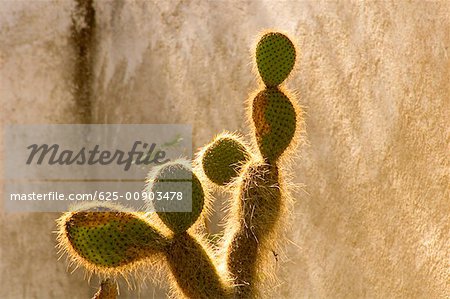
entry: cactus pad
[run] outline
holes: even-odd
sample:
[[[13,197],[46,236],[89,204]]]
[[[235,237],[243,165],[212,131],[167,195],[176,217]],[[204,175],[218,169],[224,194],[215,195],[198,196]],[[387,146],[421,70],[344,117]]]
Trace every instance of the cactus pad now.
[[[201,242],[187,232],[183,232],[174,236],[166,251],[166,257],[168,264],[181,292],[185,296],[178,296],[182,298],[213,298],[217,299],[226,298],[231,299],[229,290],[226,284],[221,278],[214,264],[212,255],[207,244]]]
[[[276,88],[268,88],[258,93],[253,102],[252,113],[252,117],[255,125],[256,133],[256,138],[258,146],[263,157],[269,162],[275,162],[289,145],[294,136],[296,128],[296,112],[294,106],[286,95]]]
[[[99,266],[109,268],[124,266],[143,259],[156,252],[160,252],[163,248],[166,241],[146,220],[135,213],[113,211],[103,212],[79,211],[64,216],[64,222],[60,222],[60,229],[64,232],[68,242],[81,260],[95,268]]]
[[[258,70],[265,85],[269,87],[274,87],[282,83],[286,79],[293,68],[295,63],[296,55],[295,47],[288,37],[278,32],[271,32],[264,35],[263,36],[258,43],[256,49],[256,61]]]
[[[204,199],[205,195],[201,184],[198,178],[190,169],[189,165],[175,162],[163,165],[149,178],[150,190],[155,197],[152,203],[159,217],[170,230],[175,233],[180,233],[185,231],[194,224],[202,212],[204,205]],[[181,201],[176,194],[182,194]]]
[[[213,182],[219,185],[227,185],[232,179],[238,175],[242,165],[249,159],[249,154],[244,145],[238,140],[230,135],[216,138],[206,149],[202,158],[202,163],[203,169],[207,177]]]

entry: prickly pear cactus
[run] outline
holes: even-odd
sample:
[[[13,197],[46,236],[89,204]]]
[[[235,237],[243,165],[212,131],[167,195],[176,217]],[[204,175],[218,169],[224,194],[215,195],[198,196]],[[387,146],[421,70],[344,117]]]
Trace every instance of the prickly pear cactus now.
[[[237,177],[243,165],[250,159],[250,155],[246,147],[239,137],[229,133],[223,133],[216,137],[210,144],[206,146],[203,154],[201,163],[206,176],[213,182],[218,185],[222,185],[223,186],[228,184],[236,177]]]
[[[187,232],[174,235],[171,243],[166,252],[166,258],[170,270],[177,287],[175,292],[181,297],[185,296],[189,298],[231,298],[233,293],[229,283],[220,274],[215,256],[207,242],[202,239],[202,237],[193,235]]]
[[[160,194],[167,194],[167,192],[176,192],[177,200],[158,200],[158,198],[152,202],[155,209],[159,217],[170,230],[176,234],[184,232],[188,229],[195,223],[202,212],[204,207],[205,197],[204,191],[200,181],[194,173],[190,169],[191,167],[185,163],[176,162],[166,164],[158,168],[148,179],[148,188],[151,193],[157,196]]]
[[[252,116],[255,127],[256,140],[262,156],[269,162],[275,162],[290,144],[295,134],[297,119],[296,111],[292,103],[286,95],[274,86],[273,88],[267,88],[258,93],[253,102],[253,111]]]
[[[256,46],[256,65],[265,87],[257,92],[251,104],[251,121],[253,122],[254,136],[262,159],[250,162],[248,166],[241,171],[241,180],[235,191],[231,209],[232,215],[228,223],[226,264],[228,271],[234,281],[236,298],[259,298],[262,278],[267,275],[268,257],[278,246],[282,237],[282,220],[286,218],[287,206],[290,201],[289,193],[284,184],[280,172],[283,165],[280,158],[286,154],[288,148],[296,145],[300,130],[299,125],[301,118],[300,110],[287,91],[279,86],[288,76],[294,67],[297,54],[294,45],[286,35],[276,32],[270,32],[263,35]]]
[[[66,233],[67,241],[72,245],[75,252],[84,260],[94,266],[105,267],[117,267],[129,264],[142,259],[154,252],[161,251],[164,245],[164,238],[144,219],[132,213],[122,212],[82,212],[75,213],[66,219]]]
[[[259,271],[264,263],[264,258],[267,253],[273,249],[273,234],[279,223],[279,219],[283,212],[284,205],[283,200],[282,191],[280,187],[277,167],[263,162],[252,162],[242,174],[242,181],[236,193],[233,210],[235,214],[232,234],[229,236],[227,252],[227,266],[230,273],[234,280],[236,297],[241,298],[249,298],[258,297],[258,281]]]
[[[283,180],[285,157],[289,157],[298,140],[302,118],[301,111],[288,90],[281,86],[293,69],[298,55],[292,41],[284,34],[277,32],[268,32],[261,36],[255,50],[255,64],[263,83],[262,89],[256,92],[249,106],[249,111],[253,144],[249,146],[239,135],[224,132],[199,151],[193,167],[189,161],[177,160],[160,166],[149,173],[145,189],[153,194],[173,192],[191,200],[185,201],[153,200],[146,205],[147,209],[154,209],[156,213],[126,211],[117,206],[96,206],[65,213],[58,221],[59,232],[58,236],[59,246],[67,253],[73,262],[105,278],[94,298],[115,298],[117,294],[116,279],[131,272],[146,271],[156,262],[171,287],[173,297],[184,298],[259,298],[264,290],[262,282],[272,272],[270,258],[281,243],[290,199],[288,186]],[[210,212],[211,193],[208,189],[212,182],[217,187],[223,187],[232,197],[223,236],[213,238],[206,233],[203,224]],[[221,239],[212,246],[208,239]],[[160,276],[150,271],[149,276]]]
[[[292,70],[295,64],[296,56],[295,48],[291,40],[284,34],[277,32],[270,32],[263,35],[259,41],[256,48],[256,59],[257,67],[264,84],[268,87],[275,87],[282,83],[288,76]]]
[[[153,227],[151,223],[140,214],[135,212],[125,212],[119,206],[111,207],[105,207],[100,205],[94,208],[64,214],[58,221],[59,227],[59,234],[58,238],[61,246],[69,253],[71,259],[82,264],[88,269],[98,273],[108,273],[112,270],[131,265],[156,253],[161,252],[167,242],[163,236]]]

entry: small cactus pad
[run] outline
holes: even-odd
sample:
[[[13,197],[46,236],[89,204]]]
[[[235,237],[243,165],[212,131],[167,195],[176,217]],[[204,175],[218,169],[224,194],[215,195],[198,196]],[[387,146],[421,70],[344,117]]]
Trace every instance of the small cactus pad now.
[[[249,155],[244,145],[239,141],[231,136],[232,135],[226,136],[216,138],[211,144],[207,146],[202,158],[202,163],[203,169],[207,177],[213,182],[219,185],[227,185],[232,179],[238,175],[242,165],[249,159]]]
[[[126,265],[143,259],[156,252],[161,252],[166,242],[164,238],[144,219],[135,213],[114,211],[102,212],[80,211],[67,214],[62,216],[63,222],[59,222],[60,228],[66,237],[66,241],[70,244],[77,256],[76,257],[95,268],[99,266],[101,267],[112,268]]]
[[[262,36],[256,47],[256,61],[258,70],[265,85],[269,87],[274,87],[282,83],[286,79],[293,68],[295,63],[296,55],[295,47],[288,37],[278,32],[270,32]]]
[[[258,93],[253,102],[252,113],[252,118],[255,124],[257,144],[263,157],[269,162],[275,162],[289,145],[294,135],[296,128],[296,111],[288,97],[276,88],[268,88]]]
[[[154,197],[152,203],[159,217],[173,233],[181,233],[185,231],[194,224],[200,215],[203,209],[205,195],[201,183],[195,174],[191,171],[189,166],[182,163],[175,162],[166,164],[160,167],[156,172],[149,180],[150,190]]]

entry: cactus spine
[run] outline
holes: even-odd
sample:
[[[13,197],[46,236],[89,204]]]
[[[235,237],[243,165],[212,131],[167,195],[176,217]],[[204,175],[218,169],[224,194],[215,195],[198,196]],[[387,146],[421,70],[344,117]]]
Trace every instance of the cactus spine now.
[[[88,270],[105,278],[94,298],[115,298],[116,290],[114,281],[117,277],[146,266],[162,260],[162,267],[176,297],[199,298],[258,298],[261,294],[261,283],[266,277],[269,255],[277,246],[281,238],[282,222],[286,215],[289,193],[282,180],[285,169],[283,162],[299,139],[301,116],[300,110],[290,94],[282,85],[294,67],[297,55],[294,45],[286,35],[276,32],[268,32],[260,38],[255,51],[256,68],[261,78],[262,86],[250,103],[249,109],[254,145],[249,147],[238,135],[225,132],[217,136],[214,140],[199,151],[195,171],[191,171],[191,163],[178,160],[161,166],[148,175],[146,189],[154,192],[177,191],[192,199],[189,206],[177,206],[172,202],[155,201],[147,207],[156,208],[156,214],[126,211],[116,206],[89,207],[66,213],[58,220],[59,234],[59,245],[77,265],[83,265]],[[208,216],[211,197],[208,188],[213,185],[224,187],[232,194],[224,235],[217,247],[210,244],[202,226],[202,221]]]

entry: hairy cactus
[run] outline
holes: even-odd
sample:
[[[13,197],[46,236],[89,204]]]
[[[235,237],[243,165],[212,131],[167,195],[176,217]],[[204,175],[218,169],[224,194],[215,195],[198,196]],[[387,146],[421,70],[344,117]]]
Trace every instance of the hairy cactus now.
[[[197,177],[190,169],[190,165],[178,161],[173,163],[168,163],[160,167],[150,175],[147,181],[148,189],[155,194],[164,194],[167,192],[180,192],[184,199],[190,199],[190,201],[171,201],[157,200],[152,203],[159,217],[170,230],[177,234],[184,232],[194,224],[202,212],[204,207],[205,197],[204,191],[200,181]],[[190,210],[186,212],[180,212],[185,210]]]
[[[253,102],[253,111],[252,116],[255,127],[256,140],[262,156],[269,162],[275,162],[290,144],[294,136],[296,128],[296,112],[294,106],[286,95],[277,88],[267,88],[258,93]]]
[[[289,191],[282,179],[285,170],[283,157],[289,157],[299,137],[301,119],[301,111],[288,91],[280,85],[289,75],[294,67],[297,55],[294,45],[286,35],[276,32],[268,32],[260,38],[255,51],[255,63],[263,83],[261,90],[257,91],[248,108],[251,121],[254,145],[249,146],[236,134],[222,133],[199,151],[193,172],[190,162],[179,160],[159,166],[148,175],[145,189],[153,193],[178,192],[191,201],[152,201],[146,208],[155,208],[157,214],[128,211],[116,206],[108,205],[90,206],[66,213],[58,220],[59,234],[59,246],[68,253],[72,261],[105,278],[94,298],[115,298],[117,293],[115,280],[119,275],[128,274],[130,269],[146,271],[145,266],[157,261],[162,261],[161,269],[166,276],[176,297],[199,298],[256,298],[260,296],[263,288],[261,283],[270,271],[268,260],[280,242],[289,201]],[[209,213],[210,195],[208,181],[231,193],[230,207],[225,226],[225,233],[213,247],[207,239],[217,239],[206,234],[202,225]]]
[[[261,266],[264,260],[264,256],[272,248],[270,242],[282,211],[282,198],[281,191],[278,180],[278,171],[277,167],[263,162],[254,162],[249,165],[242,175],[242,180],[233,203],[233,207],[234,217],[229,224],[234,231],[228,240],[227,257],[227,266],[236,286],[236,294],[238,298],[251,298],[258,296],[257,284],[258,270]]]
[[[206,175],[211,181],[219,185],[226,185],[231,182],[234,178],[238,176],[241,168],[250,158],[250,155],[245,145],[238,136],[228,133],[222,133],[215,138],[212,142],[205,147],[204,152],[200,155],[202,159],[201,164]]]
[[[214,260],[214,256],[208,244],[199,237],[193,236],[187,232],[183,232],[174,236],[170,245],[166,251],[166,258],[173,277],[177,284],[176,288],[181,296],[185,296],[189,298],[202,298],[206,299],[211,298],[230,298],[232,294],[230,286],[221,276]]]
[[[291,40],[284,34],[277,32],[270,32],[263,35],[256,47],[256,60],[259,73],[264,83],[268,87],[275,87],[282,83],[288,76],[295,64],[296,56],[295,48]]]
[[[95,272],[106,274],[124,267],[130,266],[156,253],[161,252],[168,240],[140,213],[134,212],[127,212],[118,206],[113,207],[100,205],[79,211],[66,213],[59,220],[59,240],[60,244],[70,255],[73,260],[84,265],[86,268]]]

